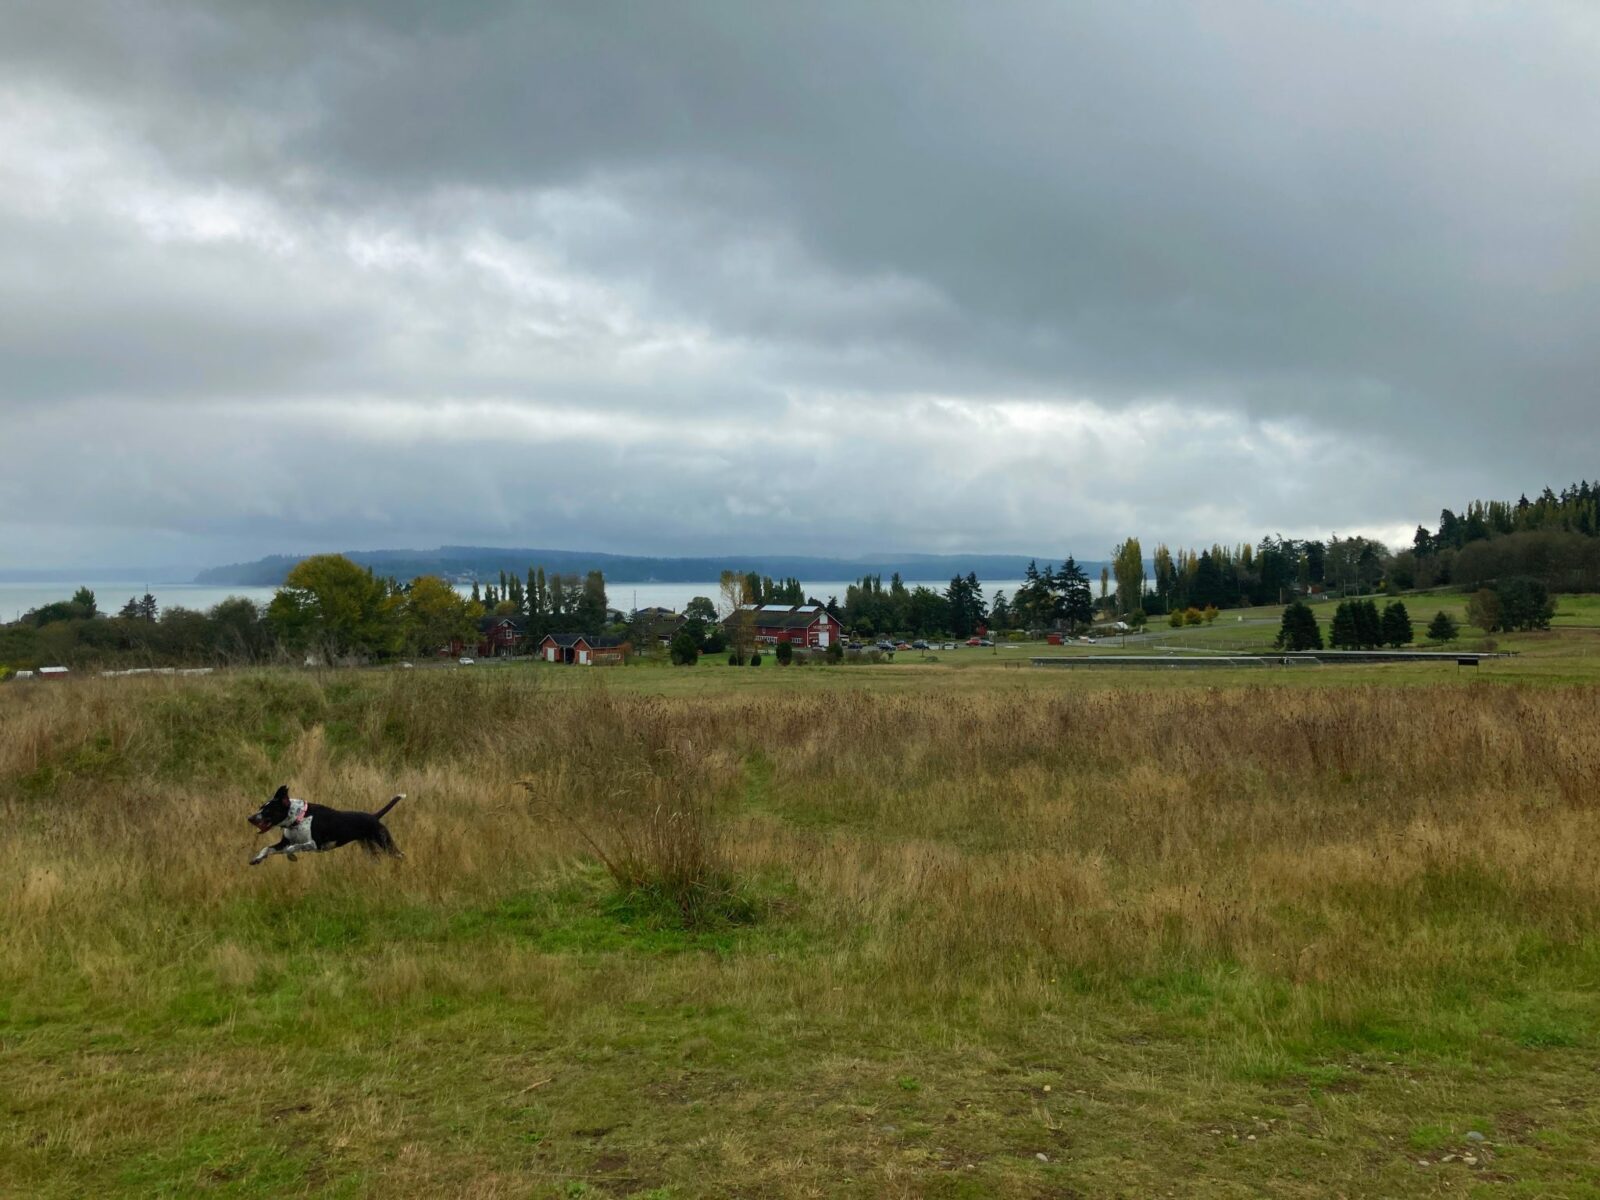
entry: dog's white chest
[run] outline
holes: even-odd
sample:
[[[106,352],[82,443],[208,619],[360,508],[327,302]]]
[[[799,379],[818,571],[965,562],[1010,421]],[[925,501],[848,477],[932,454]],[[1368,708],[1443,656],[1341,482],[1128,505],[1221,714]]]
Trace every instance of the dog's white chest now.
[[[302,799],[290,798],[288,818],[282,826],[284,839],[292,844],[302,846],[314,846],[311,829],[313,819],[309,812],[309,804]]]

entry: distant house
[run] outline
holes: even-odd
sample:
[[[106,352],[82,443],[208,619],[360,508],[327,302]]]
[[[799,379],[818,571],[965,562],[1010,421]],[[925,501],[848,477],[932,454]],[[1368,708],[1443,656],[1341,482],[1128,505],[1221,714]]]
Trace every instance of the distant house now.
[[[69,675],[69,669],[64,666],[46,666],[38,668],[37,676],[42,679],[49,680],[66,679]]]
[[[583,634],[549,634],[539,643],[538,656],[545,661],[570,665],[610,665],[622,662],[631,647],[630,643],[616,638],[593,638]]]
[[[825,649],[831,644],[842,640],[842,631],[837,620],[820,605],[743,605],[723,623],[726,628],[743,625],[751,629],[756,642],[768,644],[789,642],[797,646]]]
[[[478,657],[511,657],[525,638],[525,627],[514,618],[502,616],[487,616],[479,619],[477,651]]]
[[[632,619],[632,627],[636,636],[652,636],[663,645],[669,644],[673,638],[686,622],[687,618],[673,610],[663,607],[647,607],[636,610]]]

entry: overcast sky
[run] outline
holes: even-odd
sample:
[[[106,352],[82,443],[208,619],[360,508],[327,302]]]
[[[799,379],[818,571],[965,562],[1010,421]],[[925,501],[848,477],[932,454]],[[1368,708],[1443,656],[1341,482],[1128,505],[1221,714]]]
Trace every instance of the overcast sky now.
[[[1584,3],[1014,3],[666,4],[287,0],[256,4],[0,0],[0,566],[220,562],[279,552],[475,543],[658,553],[1014,550],[1100,559],[1125,535],[1182,544],[1340,531],[1400,539],[1442,507],[1600,473],[1600,6]]]

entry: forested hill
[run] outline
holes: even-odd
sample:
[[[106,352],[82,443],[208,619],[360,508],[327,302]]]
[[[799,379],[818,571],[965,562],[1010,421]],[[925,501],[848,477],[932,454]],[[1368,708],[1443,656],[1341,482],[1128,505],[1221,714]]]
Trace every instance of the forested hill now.
[[[501,572],[520,574],[532,566],[555,572],[578,574],[600,569],[609,582],[713,582],[724,569],[812,581],[856,579],[865,574],[900,575],[907,580],[943,580],[957,574],[975,573],[982,579],[1019,579],[1024,573],[1030,556],[986,554],[922,555],[843,558],[771,555],[733,555],[716,558],[649,557],[554,549],[445,546],[432,550],[387,550],[346,552],[346,557],[381,574],[406,579],[427,573],[493,579]],[[251,562],[209,568],[195,578],[201,584],[271,586],[280,585],[301,556],[277,555]],[[1098,573],[1101,563],[1083,564]]]

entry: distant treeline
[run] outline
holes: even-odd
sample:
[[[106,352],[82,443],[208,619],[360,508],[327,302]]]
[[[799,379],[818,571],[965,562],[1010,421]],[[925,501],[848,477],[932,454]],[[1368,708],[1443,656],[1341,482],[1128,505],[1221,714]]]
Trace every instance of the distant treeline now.
[[[1455,585],[1472,590],[1511,576],[1536,579],[1555,592],[1600,592],[1600,484],[1583,481],[1557,492],[1547,487],[1532,501],[1525,494],[1516,501],[1472,501],[1461,516],[1445,508],[1435,530],[1418,525],[1411,550],[1397,556],[1409,586]]]
[[[29,611],[20,621],[0,626],[0,668],[30,669],[49,664],[102,667],[241,664],[273,661],[285,655],[256,604],[247,598],[231,597],[203,612],[174,606],[160,612],[153,596],[129,600],[116,615],[102,614],[94,591],[80,587],[72,598]]]

